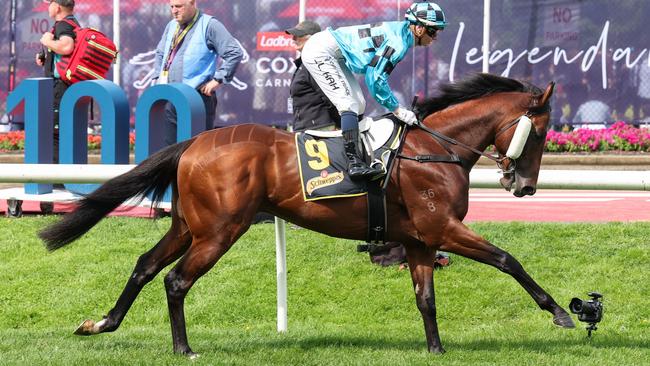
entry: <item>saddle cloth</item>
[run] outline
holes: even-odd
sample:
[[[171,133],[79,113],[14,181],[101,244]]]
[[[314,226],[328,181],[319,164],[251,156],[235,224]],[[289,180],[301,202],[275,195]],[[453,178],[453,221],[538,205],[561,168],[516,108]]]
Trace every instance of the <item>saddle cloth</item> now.
[[[303,197],[307,201],[311,201],[331,198],[360,196],[367,194],[367,180],[351,180],[347,172],[348,161],[344,149],[344,141],[340,131],[308,131],[297,133],[295,139]],[[382,166],[385,173],[391,155],[391,151],[397,149],[401,135],[404,131],[402,124],[388,117],[371,122],[367,130],[361,134],[366,148],[367,161]]]

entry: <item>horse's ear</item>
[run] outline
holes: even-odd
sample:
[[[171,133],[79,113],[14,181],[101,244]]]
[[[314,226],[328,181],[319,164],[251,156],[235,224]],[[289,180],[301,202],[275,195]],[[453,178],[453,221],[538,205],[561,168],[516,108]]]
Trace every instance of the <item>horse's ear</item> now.
[[[554,90],[555,82],[550,82],[547,87],[539,101],[539,105],[541,106],[545,106],[549,101],[551,96],[552,96]]]

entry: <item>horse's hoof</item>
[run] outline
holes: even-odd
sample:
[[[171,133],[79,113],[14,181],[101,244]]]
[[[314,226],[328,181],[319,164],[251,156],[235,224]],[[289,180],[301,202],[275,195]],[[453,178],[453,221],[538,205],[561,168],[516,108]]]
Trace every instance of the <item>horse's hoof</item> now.
[[[182,355],[190,359],[190,360],[194,360],[198,358],[200,354],[194,352],[189,346],[184,346],[186,347],[174,347],[174,353],[179,354],[177,355]]]
[[[442,354],[446,352],[444,348],[442,346],[438,346],[436,347],[430,347],[429,350],[430,353],[438,354]]]
[[[180,354],[189,358],[190,360],[194,360],[198,358],[199,356],[200,355],[194,352],[191,349],[187,348],[189,349],[181,350],[175,350],[174,352],[178,354]]]
[[[555,315],[553,321],[553,323],[561,327],[566,328],[575,328],[575,324],[571,318],[567,313],[560,313],[562,314]]]
[[[75,335],[87,336],[95,334],[93,331],[95,325],[94,321],[90,320],[91,319],[87,319],[82,322],[74,332]]]
[[[87,336],[101,333],[106,326],[107,321],[106,317],[97,323],[89,319],[83,321],[79,327],[75,330],[74,335],[80,335]]]

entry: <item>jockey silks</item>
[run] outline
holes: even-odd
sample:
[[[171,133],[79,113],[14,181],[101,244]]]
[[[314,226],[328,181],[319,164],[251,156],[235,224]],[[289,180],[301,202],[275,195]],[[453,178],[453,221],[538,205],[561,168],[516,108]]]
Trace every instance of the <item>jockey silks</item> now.
[[[395,110],[399,104],[388,84],[388,78],[393,69],[404,57],[414,42],[414,38],[409,26],[409,22],[403,21],[395,21],[355,26],[343,27],[336,29],[329,28],[327,29],[334,37],[340,48],[347,67],[354,73],[365,73],[365,82],[372,96],[377,102],[391,111]]]

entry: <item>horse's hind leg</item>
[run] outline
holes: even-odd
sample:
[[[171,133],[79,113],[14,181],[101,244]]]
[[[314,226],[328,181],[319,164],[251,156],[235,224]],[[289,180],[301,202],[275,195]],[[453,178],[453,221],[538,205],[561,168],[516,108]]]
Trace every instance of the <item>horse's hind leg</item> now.
[[[74,333],[78,335],[90,335],[105,332],[112,332],[118,328],[133,303],[144,286],[148,283],[164,268],[180,257],[187,249],[191,242],[191,236],[184,222],[175,214],[173,214],[172,225],[170,229],[158,243],[155,247],[142,255],[138,260],[135,267],[115,305],[103,319],[96,323],[91,320],[87,320],[82,323]]]
[[[434,252],[428,248],[424,244],[418,245],[409,245],[405,244],[406,253],[415,293],[417,306],[423,318],[428,348],[429,352],[436,353],[441,353],[445,352],[441,344],[437,325],[433,274]]]
[[[184,310],[184,299],[195,282],[204,274],[210,270],[219,259],[223,256],[242,233],[248,228],[254,214],[250,214],[246,225],[224,225],[220,231],[211,236],[194,237],[191,246],[187,252],[176,265],[165,277],[165,285],[169,310],[174,352],[194,357],[196,355],[190,348],[187,337]]]
[[[565,310],[556,303],[554,299],[535,282],[524,269],[522,265],[511,255],[507,252],[495,246],[484,239],[459,222],[448,226],[441,249],[447,251],[458,254],[471,259],[494,266],[501,271],[509,274],[518,281],[523,288],[528,292],[541,309],[551,312],[554,316],[553,322],[557,325],[567,328],[573,328],[575,326],[571,318]]]
[[[249,228],[260,202],[259,194],[255,195],[251,190],[244,193],[232,194],[225,192],[218,193],[213,197],[198,199],[188,198],[183,205],[187,223],[192,233],[192,243],[188,250],[174,267],[164,278],[172,333],[173,351],[193,358],[197,355],[190,348],[187,337],[184,309],[184,299],[191,288],[200,277],[211,269],[245,231]],[[204,180],[189,180],[200,185]]]

